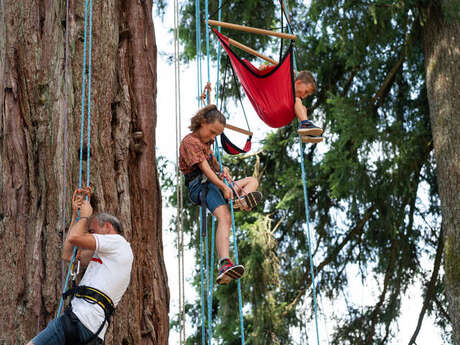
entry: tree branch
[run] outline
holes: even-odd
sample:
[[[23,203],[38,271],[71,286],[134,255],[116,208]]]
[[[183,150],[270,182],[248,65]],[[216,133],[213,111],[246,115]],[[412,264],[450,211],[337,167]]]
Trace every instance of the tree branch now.
[[[444,245],[444,230],[441,225],[441,230],[438,239],[438,243],[432,275],[428,285],[426,294],[420,314],[418,320],[416,328],[409,342],[409,345],[414,345],[422,324],[423,319],[427,309],[430,302],[433,298],[435,294],[435,290],[436,282],[438,278],[439,271],[441,264]]]
[[[362,219],[358,223],[347,235],[343,240],[325,260],[319,264],[315,270],[316,274],[322,271],[322,269],[332,261],[344,247],[354,236],[362,231],[366,223],[370,218],[376,206],[372,206],[367,209]],[[309,275],[307,274],[305,287],[297,289],[299,292],[293,300],[288,304],[282,314],[285,315],[294,308],[297,303],[311,285],[312,281]]]
[[[392,241],[390,259],[387,270],[385,274],[383,291],[382,292],[373,313],[371,326],[369,332],[369,334],[366,339],[365,345],[371,345],[375,332],[375,326],[376,328],[378,314],[384,302],[388,287],[391,275],[393,272],[393,267],[396,257],[396,240],[393,239]]]

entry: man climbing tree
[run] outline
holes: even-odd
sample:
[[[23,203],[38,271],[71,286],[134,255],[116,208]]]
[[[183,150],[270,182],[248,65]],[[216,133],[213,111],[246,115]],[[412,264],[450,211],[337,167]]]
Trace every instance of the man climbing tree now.
[[[0,302],[3,308],[0,324],[0,341],[8,344],[25,343],[43,329],[56,315],[63,285],[63,273],[67,267],[62,265],[61,256],[63,233],[69,225],[70,213],[66,202],[71,198],[69,187],[78,185],[80,120],[85,22],[85,7],[90,1],[68,1],[68,15],[65,1],[52,0],[48,2],[0,0],[0,231],[2,242],[0,249]],[[168,320],[169,296],[162,247],[161,198],[156,169],[155,148],[156,90],[156,46],[152,16],[152,2],[131,0],[121,1],[93,1],[92,15],[92,58],[85,61],[92,64],[91,93],[90,184],[94,187],[93,198],[95,212],[104,211],[118,216],[126,229],[125,238],[130,242],[134,255],[131,283],[114,316],[105,338],[105,344],[168,344]],[[87,161],[84,157],[83,168],[85,174]]]
[[[78,286],[70,287],[64,294],[72,298],[63,315],[52,320],[45,329],[30,341],[28,345],[75,344],[100,344],[103,340],[116,307],[125,292],[130,280],[133,257],[130,245],[123,237],[123,226],[115,216],[105,213],[94,215],[90,202],[90,190],[78,189],[74,192],[72,200],[73,215],[72,222],[63,247],[63,259],[69,263],[72,259],[74,246],[78,246],[77,265],[88,266],[82,279]]]

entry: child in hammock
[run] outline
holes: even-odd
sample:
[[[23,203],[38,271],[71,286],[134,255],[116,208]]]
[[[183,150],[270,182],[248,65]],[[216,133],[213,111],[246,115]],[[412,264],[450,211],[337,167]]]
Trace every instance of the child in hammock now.
[[[295,95],[294,111],[296,116],[300,123],[298,130],[298,134],[302,136],[302,142],[317,143],[323,140],[322,136],[323,130],[315,125],[308,119],[306,107],[303,105],[302,100],[312,94],[316,91],[316,82],[311,72],[306,70],[298,72],[294,83]],[[277,65],[263,64],[258,69],[262,71],[267,72],[275,68]]]
[[[323,140],[322,136],[323,130],[315,125],[308,119],[306,107],[303,105],[302,100],[316,91],[316,82],[311,72],[306,70],[298,72],[294,85],[295,89],[295,103],[294,108],[295,114],[300,123],[298,131],[298,134],[302,136],[302,141],[305,142],[315,143],[320,142]]]
[[[255,177],[247,177],[237,181],[233,181],[227,167],[223,167],[220,175],[219,164],[212,152],[211,148],[216,136],[223,132],[226,120],[223,114],[218,111],[215,105],[209,105],[199,110],[192,118],[190,127],[191,133],[184,137],[180,145],[179,169],[184,173],[186,186],[188,187],[190,199],[196,204],[203,202],[199,197],[204,197],[208,209],[217,219],[216,247],[219,259],[218,263],[219,271],[217,278],[217,284],[228,284],[231,280],[240,278],[244,273],[244,267],[240,265],[234,265],[229,258],[229,237],[232,220],[227,201],[236,197],[233,208],[238,209],[250,210],[262,200],[262,194],[257,192],[258,182]],[[231,183],[232,187],[226,185],[223,180],[224,179]],[[207,192],[205,198],[202,192],[207,186]]]

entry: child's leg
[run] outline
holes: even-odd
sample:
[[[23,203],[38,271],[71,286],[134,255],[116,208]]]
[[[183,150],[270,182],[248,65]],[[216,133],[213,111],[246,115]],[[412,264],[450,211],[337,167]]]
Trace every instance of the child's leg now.
[[[303,105],[300,99],[296,98],[295,107],[294,105],[295,114],[297,118],[300,122],[308,120],[307,111],[306,107]]]
[[[225,258],[229,258],[229,238],[231,223],[231,215],[227,205],[220,205],[214,210],[213,214],[216,218],[218,223],[217,225],[216,238],[216,244],[219,260]]]
[[[308,120],[307,111],[306,107],[302,103],[301,98],[296,98],[294,109],[295,109],[295,114],[298,120],[300,121],[300,125],[298,130],[298,134],[302,136],[320,136],[324,130],[314,125],[311,121]],[[321,139],[318,141],[322,141],[322,137]],[[311,140],[307,142],[312,142]]]

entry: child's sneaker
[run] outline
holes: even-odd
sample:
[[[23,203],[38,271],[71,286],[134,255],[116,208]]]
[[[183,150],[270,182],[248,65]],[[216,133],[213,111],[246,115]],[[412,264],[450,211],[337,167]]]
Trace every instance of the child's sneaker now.
[[[299,135],[303,136],[307,135],[312,136],[318,136],[322,134],[323,130],[320,128],[316,126],[309,120],[304,120],[306,121],[302,121],[299,127],[298,132]]]
[[[228,284],[231,280],[241,278],[243,275],[245,270],[243,266],[241,265],[235,265],[230,261],[231,260],[227,258],[222,261],[222,265],[219,270],[219,272],[217,278],[217,284],[224,285]]]
[[[237,210],[246,210],[248,211],[255,207],[262,199],[262,193],[258,191],[254,191],[242,196],[234,201],[234,209]]]
[[[308,136],[301,136],[301,139],[303,143],[318,143],[323,141],[323,137],[321,136],[312,136],[306,135]]]

